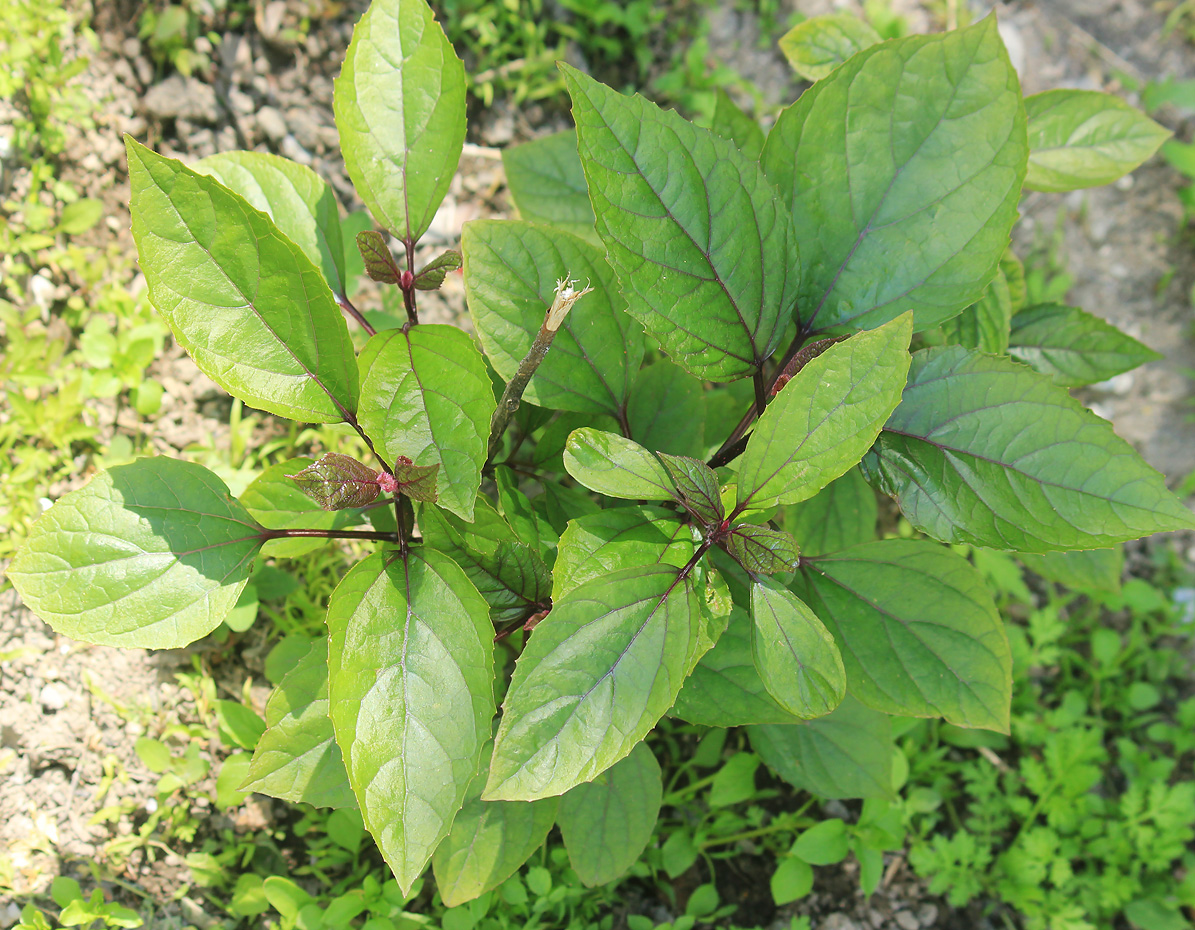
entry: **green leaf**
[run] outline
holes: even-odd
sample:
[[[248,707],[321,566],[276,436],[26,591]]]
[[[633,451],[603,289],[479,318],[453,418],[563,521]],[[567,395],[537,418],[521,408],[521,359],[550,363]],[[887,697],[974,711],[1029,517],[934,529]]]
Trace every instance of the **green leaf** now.
[[[842,654],[850,693],[876,710],[911,716],[941,716],[956,725],[1007,731],[1011,696],[1011,654],[1002,622],[982,577],[963,557],[930,541],[889,539],[853,547],[803,563],[797,590],[834,635]]]
[[[432,862],[437,887],[445,906],[455,907],[494,889],[511,876],[544,841],[556,818],[559,803],[557,797],[531,802],[513,801],[485,801],[481,799],[482,789],[488,776],[488,754],[483,752],[481,769],[472,782],[464,805],[453,822],[451,832],[436,850]]]
[[[337,529],[352,525],[361,521],[360,511],[324,511],[288,476],[297,473],[314,464],[314,459],[304,457],[292,459],[269,467],[250,484],[238,499],[258,523],[269,529]],[[301,556],[328,545],[328,539],[272,539],[263,546],[262,553],[266,556],[291,558]]]
[[[502,159],[511,196],[523,220],[550,224],[594,243],[598,242],[594,228],[594,216],[577,147],[577,134],[575,130],[567,130],[502,149]]]
[[[401,271],[394,259],[385,235],[377,231],[370,229],[358,233],[354,240],[361,258],[364,271],[371,280],[386,284],[397,285],[401,279]]]
[[[697,377],[712,380],[733,380],[751,374],[778,346],[793,306],[800,263],[792,224],[758,166],[727,141],[639,97],[626,98],[571,67],[560,64],[572,99],[580,152],[596,217],[596,228],[624,288],[629,288],[628,309],[671,355],[673,361]]]
[[[338,202],[331,186],[308,167],[270,153],[235,151],[208,156],[195,164],[195,170],[211,176],[242,197],[253,207],[269,215],[281,232],[299,247],[321,271],[330,288],[341,295],[347,293],[344,259],[345,253]]]
[[[325,453],[316,461],[295,473],[286,475],[323,510],[331,511],[364,507],[377,499],[381,490],[378,480],[378,472],[349,456],[338,453]]]
[[[811,865],[828,865],[840,862],[845,859],[850,850],[845,821],[838,818],[832,818],[818,823],[802,832],[794,843],[791,852]]]
[[[814,879],[813,870],[809,864],[798,858],[789,856],[783,859],[777,867],[770,880],[770,888],[775,904],[780,906],[801,898],[809,894],[813,887]]]
[[[329,287],[310,258],[265,215],[213,179],[161,156],[126,136],[130,177],[133,233],[152,305],[164,316],[178,340],[205,374],[243,402],[278,415],[309,422],[352,421],[358,398],[358,380],[354,352],[345,321]]]
[[[812,82],[821,80],[852,56],[880,42],[882,37],[865,21],[852,13],[839,13],[811,17],[793,27],[779,39],[779,47],[796,73],[805,80]]]
[[[1040,372],[1052,376],[1055,382],[1064,387],[1082,386],[1105,380],[1163,356],[1101,319],[1080,309],[1053,304],[1043,304],[1022,310],[1014,319],[1008,354]]]
[[[833,637],[814,613],[804,602],[772,579],[760,579],[752,585],[751,599],[753,656],[760,678],[768,692],[786,711],[800,718],[816,718],[830,713],[844,698],[846,683],[843,661]]]
[[[632,380],[645,352],[643,334],[626,313],[614,274],[596,246],[553,228],[524,222],[479,220],[465,224],[462,243],[465,259],[465,281],[471,317],[488,358],[503,379],[511,381],[533,344],[555,298],[556,282],[565,278],[592,283],[594,291],[580,299],[569,313],[524,393],[524,399],[541,406],[585,413],[604,413],[618,417],[626,404]]]
[[[878,432],[900,400],[910,360],[908,348],[913,322],[906,314],[875,330],[861,333],[830,347],[805,365],[776,395],[757,423],[744,452],[738,472],[736,513],[748,508],[761,510],[780,504],[794,504],[811,497],[854,465],[873,443]]]
[[[711,129],[715,134],[736,144],[742,154],[752,161],[758,161],[764,142],[764,134],[758,123],[742,111],[734,102],[722,87],[717,87],[715,91],[715,105]]]
[[[571,865],[584,885],[591,887],[608,883],[623,875],[641,856],[651,838],[660,809],[663,791],[661,769],[652,752],[644,743],[638,743],[627,756],[591,781],[574,786],[561,799],[558,822]]]
[[[362,385],[360,423],[377,448],[393,461],[404,455],[418,466],[441,465],[437,488],[440,505],[471,521],[485,457],[491,419],[495,406],[492,386],[482,357],[467,333],[446,324],[419,324],[408,331],[390,330],[372,337],[361,355]]]
[[[687,457],[657,453],[658,457],[663,463],[673,480],[681,503],[699,520],[707,526],[715,526],[721,523],[725,515],[717,474],[702,461]]]
[[[639,506],[604,510],[572,519],[561,536],[557,559],[553,569],[554,596],[558,600],[583,583],[602,578],[624,569],[661,564],[682,568],[691,557],[695,548],[692,531],[680,521],[675,513],[657,507]]]
[[[670,713],[692,723],[715,727],[727,727],[751,724],[778,723],[795,723],[800,719],[782,708],[767,691],[756,667],[752,649],[753,623],[747,612],[736,606],[732,610],[727,628],[712,649],[703,656],[685,682]]]
[[[293,802],[332,808],[357,807],[329,714],[327,642],[319,638],[284,677],[267,701],[265,712],[267,728],[258,741],[242,788]]]
[[[967,308],[957,317],[944,324],[944,329],[955,343],[992,354],[1003,355],[1008,353],[1011,321],[1013,313],[1012,296],[1002,263],[981,299]]]
[[[452,250],[446,250],[426,265],[415,275],[413,283],[416,288],[422,290],[436,290],[440,288],[448,273],[462,268],[463,258],[462,253]]]
[[[783,525],[792,535],[807,556],[815,556],[835,551],[875,539],[878,514],[878,506],[874,492],[858,468],[852,468],[808,500],[785,509]]]
[[[262,529],[216,475],[201,466],[164,457],[140,459],[97,474],[86,486],[61,498],[35,523],[5,572],[28,607],[61,635],[103,645],[160,649],[183,647],[215,629],[237,602],[262,543]]]
[[[100,200],[92,198],[84,198],[66,205],[63,209],[57,226],[57,230],[68,235],[78,235],[94,227],[104,215],[104,204]]]
[[[438,507],[422,507],[419,512],[419,525],[425,542],[449,556],[460,566],[489,605],[491,621],[498,626],[529,616],[535,609],[548,606],[552,591],[552,575],[537,552],[525,543],[517,541],[510,526],[484,496],[478,495],[472,524]]]
[[[447,557],[429,548],[412,548],[405,559],[392,552],[380,552],[353,567],[334,592],[328,609],[330,715],[363,818],[405,895],[422,872],[460,808],[490,733],[493,714],[493,632],[487,607],[462,571]]]
[[[668,500],[674,497],[672,482],[665,468],[652,453],[637,443],[612,433],[586,427],[573,431],[568,438],[564,453],[564,465],[569,474],[586,487],[615,498],[653,500]]]
[[[1124,565],[1124,553],[1121,547],[1110,549],[1101,549],[1064,552],[1030,553],[1020,553],[1016,556],[1030,570],[1043,577],[1077,591],[1087,592],[1094,591],[1115,593],[1120,591]]]
[[[934,326],[980,299],[1008,242],[1026,169],[1028,150],[1018,79],[997,32],[995,16],[969,28],[934,36],[914,36],[882,43],[859,53],[805,93],[780,116],[765,145],[761,163],[801,231],[802,274],[798,298],[799,315],[807,332],[871,328],[913,309],[917,331]]]
[[[1026,188],[1041,191],[1067,191],[1107,184],[1134,170],[1153,155],[1170,136],[1170,132],[1118,97],[1095,91],[1060,89],[1025,97],[1030,153]]]
[[[892,798],[892,761],[895,748],[892,741],[890,717],[869,709],[848,695],[830,715],[798,725],[774,725],[752,726],[747,729],[752,748],[777,775],[796,787],[823,798],[845,799],[856,798]]]
[[[334,92],[334,113],[346,169],[353,186],[376,220],[404,242],[415,242],[426,231],[456,172],[465,137],[466,87],[464,68],[424,0],[374,0],[355,28]]]
[[[624,570],[578,586],[556,601],[551,613],[535,629],[517,663],[504,704],[486,793],[488,799],[527,800],[558,794],[595,777],[628,754],[672,705],[682,682],[710,643],[706,640],[699,599],[692,583],[675,567],[664,565]]]
[[[626,409],[630,438],[655,451],[700,458],[705,454],[705,393],[702,383],[662,357],[640,370],[635,380]]]
[[[942,347],[916,352],[902,401],[884,428],[873,452],[864,460],[865,471],[897,499],[903,513],[916,528],[939,540],[1023,551],[1103,547],[1156,532],[1195,526],[1191,514],[1164,485],[1163,478],[1105,423],[1045,377],[1014,361],[974,353],[960,347]]]
[[[216,700],[215,706],[221,739],[228,745],[232,745],[252,751],[266,729],[266,724],[256,712],[238,701],[224,700]]]
[[[799,556],[797,544],[791,535],[782,531],[749,523],[740,523],[733,527],[725,542],[729,554],[749,572],[764,574],[793,571],[797,567]]]

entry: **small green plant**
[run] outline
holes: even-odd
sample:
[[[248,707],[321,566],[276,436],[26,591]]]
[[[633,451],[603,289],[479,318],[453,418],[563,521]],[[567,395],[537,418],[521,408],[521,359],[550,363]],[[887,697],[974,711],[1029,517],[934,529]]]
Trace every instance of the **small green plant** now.
[[[1070,90],[1023,98],[992,18],[947,34],[862,44],[783,113],[769,135],[724,101],[712,132],[562,65],[577,129],[507,161],[516,203],[542,221],[469,222],[460,248],[419,265],[417,247],[450,184],[465,139],[465,71],[423,0],[376,0],[356,28],[334,96],[347,171],[381,231],[347,236],[330,186],[307,168],[267,154],[224,153],[190,168],[128,139],[133,228],[151,299],[200,368],[246,405],[300,422],[342,424],[358,436],[373,464],[338,451],[269,468],[236,498],[212,470],[160,456],[111,467],[53,505],[35,526],[8,571],[25,602],[62,634],[115,646],[178,647],[212,632],[241,604],[259,558],[288,559],[335,539],[377,546],[345,574],[328,603],[326,640],[298,644],[273,694],[240,790],[359,812],[406,896],[431,864],[442,900],[456,908],[483,899],[517,871],[557,823],[571,868],[588,884],[613,879],[649,837],[664,795],[659,764],[645,740],[665,715],[712,727],[746,726],[751,749],[722,771],[764,762],[821,796],[892,799],[892,715],[941,718],[953,726],[1008,732],[1013,654],[984,576],[946,542],[1038,553],[1097,547],[1195,523],[1153,469],[1065,391],[1141,364],[1154,353],[1074,307],[1028,306],[1008,240],[1023,186],[1057,191],[1110,181],[1152,154],[1166,133],[1111,96]],[[790,896],[810,863],[853,848],[874,880],[877,855],[897,839],[884,810],[873,805],[866,821],[833,837],[799,835],[776,887]],[[419,296],[461,266],[477,341],[456,327],[420,322]],[[370,277],[401,294],[401,316],[357,310],[345,282],[354,244]],[[892,497],[922,538],[878,538],[875,488]],[[690,918],[717,913],[721,903],[707,891]],[[344,314],[371,337],[358,355]],[[913,333],[931,334],[941,345],[917,349]]]
[[[135,928],[143,926],[143,920],[133,911],[115,903],[105,901],[103,892],[96,888],[89,897],[84,895],[78,882],[68,877],[60,876],[54,879],[51,891],[51,897],[60,910],[57,921],[52,923],[41,910],[33,905],[28,905],[23,908],[15,930],[52,930],[56,927],[80,927],[86,930],[99,930],[103,928]]]

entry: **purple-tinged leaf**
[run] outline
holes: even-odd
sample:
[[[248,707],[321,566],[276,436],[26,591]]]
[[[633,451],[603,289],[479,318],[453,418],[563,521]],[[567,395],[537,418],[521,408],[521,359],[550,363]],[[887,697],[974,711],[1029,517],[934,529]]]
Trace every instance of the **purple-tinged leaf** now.
[[[415,466],[408,461],[401,461],[406,457],[400,457],[400,461],[396,463],[393,470],[394,490],[414,500],[433,504],[437,499],[437,477],[440,467],[439,463],[428,466]],[[382,475],[383,479],[390,477]]]
[[[375,230],[367,230],[357,234],[356,242],[363,261],[365,271],[371,279],[380,283],[399,284],[401,272],[394,260],[384,236]]]
[[[749,572],[767,574],[795,570],[798,564],[799,548],[795,540],[789,533],[753,524],[740,524],[732,528],[726,543],[727,551]]]
[[[707,527],[720,524],[724,517],[724,509],[720,494],[720,486],[716,473],[702,462],[694,458],[657,453],[657,457],[662,461],[671,476],[682,504]]]
[[[326,453],[316,462],[294,475],[287,475],[324,510],[336,510],[362,507],[376,500],[381,490],[377,472],[349,456],[336,453]]]
[[[435,290],[440,288],[448,272],[459,269],[463,263],[461,253],[449,249],[433,260],[417,273],[414,278],[414,287],[421,290]]]

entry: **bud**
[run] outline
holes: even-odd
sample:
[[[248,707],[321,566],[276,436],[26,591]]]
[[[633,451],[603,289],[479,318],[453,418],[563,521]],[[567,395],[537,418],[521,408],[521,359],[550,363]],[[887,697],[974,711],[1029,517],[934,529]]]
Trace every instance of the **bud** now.
[[[573,286],[578,282],[566,277],[556,281],[555,289],[555,298],[546,316],[544,328],[551,332],[557,331],[563,323],[565,318],[577,300],[594,289],[588,285],[578,292]]]

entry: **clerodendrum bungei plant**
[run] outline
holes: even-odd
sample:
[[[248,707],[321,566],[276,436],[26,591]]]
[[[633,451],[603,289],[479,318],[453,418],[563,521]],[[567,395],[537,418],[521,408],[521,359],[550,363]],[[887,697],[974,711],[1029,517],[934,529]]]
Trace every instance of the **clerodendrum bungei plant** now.
[[[1059,191],[1108,182],[1152,155],[1166,133],[1114,97],[1062,90],[1024,99],[992,17],[958,32],[880,42],[831,19],[806,22],[785,50],[817,80],[764,134],[724,97],[708,130],[562,65],[577,129],[511,149],[504,162],[521,220],[468,222],[456,252],[416,268],[416,247],[448,189],[466,137],[464,69],[422,0],[377,0],[357,27],[335,90],[335,115],[349,176],[382,232],[347,236],[330,187],[309,169],[266,153],[217,154],[189,168],[129,140],[133,229],[152,300],[201,370],[247,404],[300,422],[349,424],[373,451],[368,464],[338,453],[272,466],[237,500],[211,471],[170,458],[146,458],[101,473],[43,515],[8,571],[27,604],[59,632],[91,643],[176,648],[214,631],[235,604],[258,557],[289,558],[333,538],[374,540],[378,550],[346,574],[328,606],[328,636],[296,666],[271,699],[246,786],[286,799],[357,807],[405,891],[431,863],[448,904],[479,895],[511,875],[558,821],[582,879],[606,882],[631,862],[626,823],[651,824],[660,800],[659,769],[643,741],[665,714],[714,727],[745,725],[757,753],[794,784],[831,797],[879,796],[891,792],[889,715],[936,716],[965,727],[1008,728],[1011,659],[1004,628],[966,546],[1038,552],[1100,548],[1195,520],[1131,448],[1066,392],[1154,358],[1143,345],[1074,307],[1029,305],[1009,236],[1023,187]],[[418,322],[418,296],[461,262],[476,339],[458,328]],[[348,249],[359,249],[371,277],[402,292],[405,320],[360,313],[349,300]],[[920,538],[876,538],[877,491],[893,498]],[[357,355],[344,313],[370,336]]]

